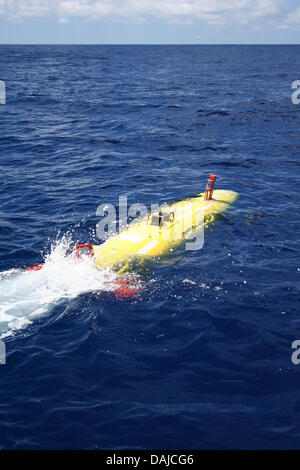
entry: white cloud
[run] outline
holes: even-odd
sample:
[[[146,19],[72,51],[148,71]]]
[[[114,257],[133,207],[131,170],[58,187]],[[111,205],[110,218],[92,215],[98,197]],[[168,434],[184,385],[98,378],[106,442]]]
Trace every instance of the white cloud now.
[[[246,20],[253,18],[266,16],[278,12],[282,0],[229,0],[225,3],[224,0],[115,0],[62,0],[58,2],[61,14],[73,16],[83,16],[93,19],[106,16],[123,17],[147,17],[151,16],[168,19],[173,18],[181,19],[188,18],[197,18],[206,20],[210,23],[218,23],[231,19],[244,22]]]
[[[6,15],[9,19],[19,21],[29,17],[55,17],[61,22],[66,22],[73,17],[82,17],[89,20],[105,18],[141,20],[151,17],[161,18],[173,22],[188,22],[194,19],[202,19],[211,24],[222,24],[236,22],[243,24],[262,19],[272,20],[276,19],[292,24],[294,16],[289,19],[289,16],[282,20],[282,12],[283,0],[230,0],[226,2],[222,0],[0,0],[0,14]],[[300,24],[300,8],[297,13]]]
[[[31,0],[27,1],[15,0],[2,0],[2,7],[3,13],[7,15],[11,19],[22,19],[28,17],[32,17],[36,16],[41,17],[47,15],[49,12],[50,2],[47,0]]]
[[[300,7],[298,7],[298,8],[287,15],[282,23],[281,28],[284,29],[289,29],[300,30]]]

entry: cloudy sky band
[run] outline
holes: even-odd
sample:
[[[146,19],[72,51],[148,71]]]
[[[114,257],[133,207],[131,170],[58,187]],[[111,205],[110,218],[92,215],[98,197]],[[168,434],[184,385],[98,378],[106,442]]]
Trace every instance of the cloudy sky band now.
[[[152,23],[152,32],[149,30],[149,40],[155,36],[161,25],[177,25],[180,33],[180,26],[198,25],[199,35],[195,34],[195,40],[206,35],[208,40],[216,33],[221,38],[228,33],[229,39],[236,33],[237,40],[245,35],[249,38],[249,43],[258,31],[275,42],[277,37],[281,42],[285,42],[284,30],[288,33],[285,40],[298,43],[300,28],[300,8],[298,0],[185,0],[0,0],[0,44],[9,42],[10,32],[9,25],[20,24],[30,24],[32,28],[36,28],[36,35],[42,23],[60,24],[68,28],[68,23],[82,24],[82,34],[89,36],[86,24],[95,22],[116,23],[120,22],[129,25],[148,24]],[[181,29],[182,37],[188,40],[191,31]],[[11,34],[18,35],[18,31],[15,26]]]

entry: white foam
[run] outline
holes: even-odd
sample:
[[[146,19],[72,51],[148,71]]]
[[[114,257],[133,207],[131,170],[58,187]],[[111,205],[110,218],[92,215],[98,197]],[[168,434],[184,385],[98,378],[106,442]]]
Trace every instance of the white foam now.
[[[38,271],[12,270],[0,273],[0,339],[10,335],[15,331],[32,323],[35,319],[47,314],[52,306],[61,299],[74,298],[83,293],[97,291],[111,291],[115,289],[117,276],[109,269],[100,271],[96,268],[92,259],[87,256],[80,260],[76,260],[73,253],[69,253],[70,240],[63,238],[52,247],[50,254],[45,257],[44,268]]]

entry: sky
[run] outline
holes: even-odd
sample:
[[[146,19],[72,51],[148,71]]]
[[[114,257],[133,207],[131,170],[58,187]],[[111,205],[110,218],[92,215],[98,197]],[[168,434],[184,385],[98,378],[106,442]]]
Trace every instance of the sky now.
[[[294,0],[91,0],[0,0],[0,44],[299,44],[300,32],[300,0]]]

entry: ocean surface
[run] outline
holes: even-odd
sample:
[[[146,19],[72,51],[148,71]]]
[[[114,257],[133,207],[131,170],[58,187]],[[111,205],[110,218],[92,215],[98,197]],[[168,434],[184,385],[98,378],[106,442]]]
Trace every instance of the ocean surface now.
[[[0,46],[0,79],[6,82],[6,105],[0,105],[0,256],[0,336],[6,345],[6,364],[0,365],[0,449],[272,449],[300,448],[300,366],[292,364],[292,342],[300,338],[299,285],[300,266],[299,163],[300,105],[293,105],[291,83],[300,78],[300,46]],[[210,172],[217,174],[216,188],[238,191],[240,198],[215,224],[206,229],[203,249],[189,252],[182,248],[167,259],[132,274],[131,282],[139,289],[135,296],[116,295],[117,276],[110,272],[97,271],[88,259],[76,264],[70,248],[79,242],[101,243],[96,234],[97,208],[101,203],[118,206],[119,196],[128,196],[128,204],[141,203],[146,205],[181,200],[203,191]],[[25,271],[29,267],[46,261],[42,271]]]

